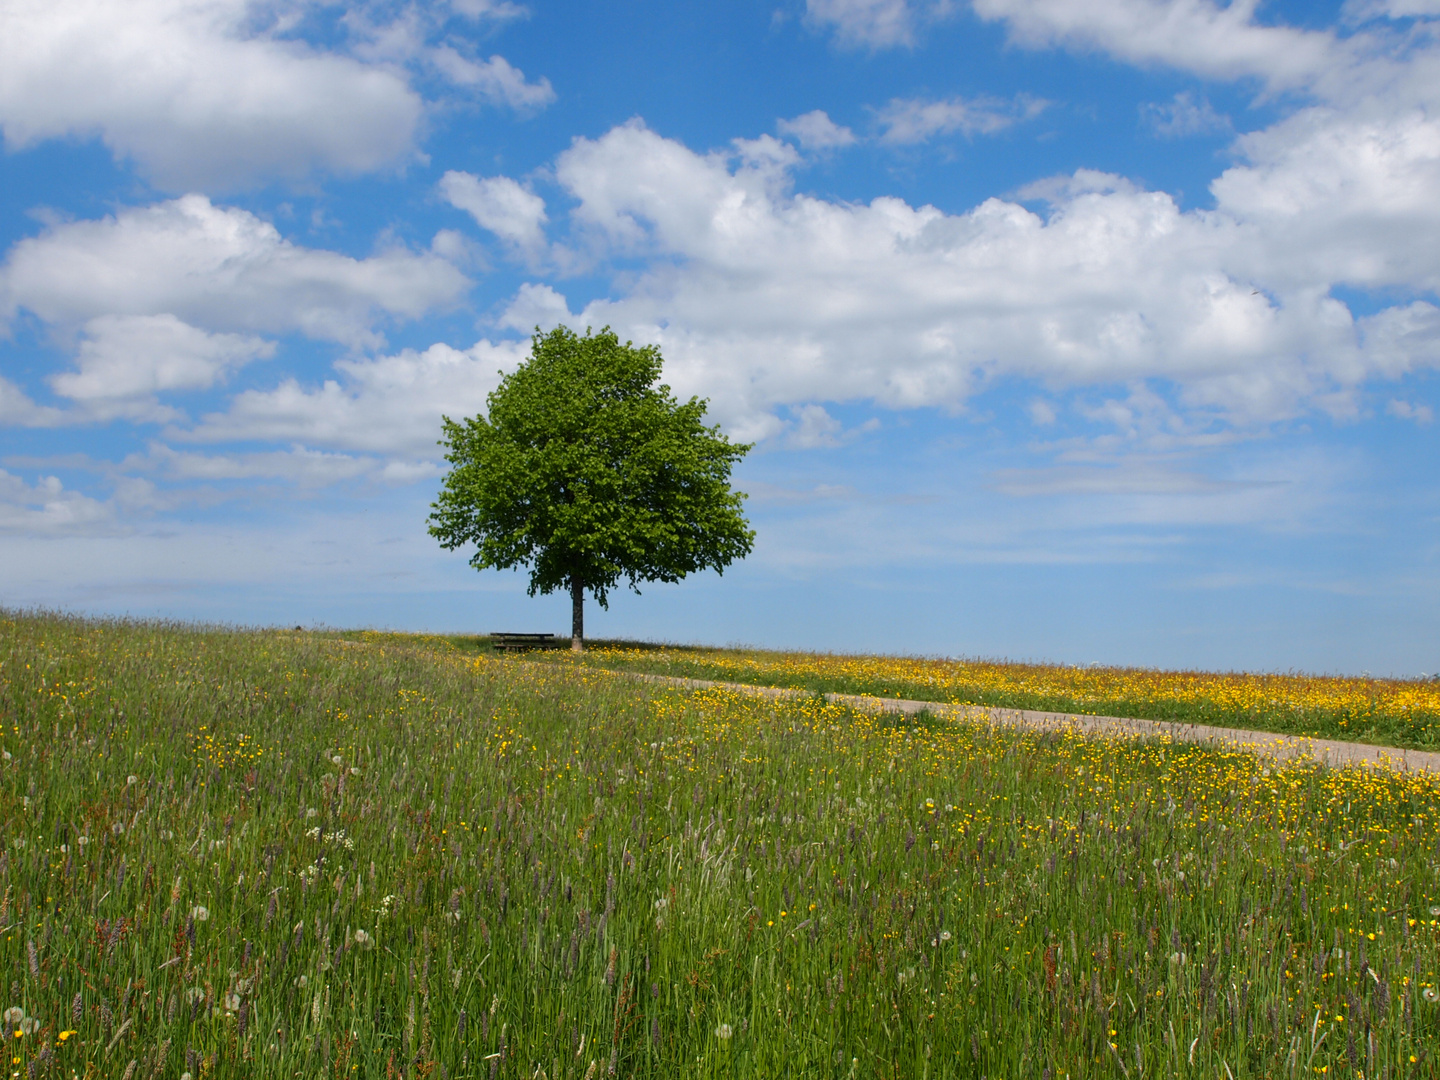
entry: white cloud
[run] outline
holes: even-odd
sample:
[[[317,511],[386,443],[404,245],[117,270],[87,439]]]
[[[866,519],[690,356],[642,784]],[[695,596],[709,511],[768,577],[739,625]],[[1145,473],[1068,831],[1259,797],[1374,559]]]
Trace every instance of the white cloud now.
[[[1167,137],[1180,137],[1227,132],[1231,130],[1231,124],[1228,118],[1216,112],[1206,98],[1201,97],[1197,100],[1191,92],[1185,91],[1176,94],[1172,101],[1164,104],[1151,103],[1142,107],[1142,116],[1157,134]]]
[[[1246,228],[1236,254],[1278,288],[1320,288],[1336,282],[1363,288],[1403,287],[1434,292],[1440,285],[1440,262],[1436,256],[1440,235],[1440,119],[1422,109],[1404,106],[1388,110],[1367,104],[1349,111],[1323,106],[1304,109],[1271,128],[1241,136],[1236,148],[1247,160],[1225,171],[1210,187],[1221,209]]]
[[[442,414],[456,419],[484,412],[487,394],[498,385],[501,370],[514,370],[529,352],[529,344],[480,342],[464,352],[439,343],[419,353],[412,350],[371,359],[340,360],[334,365],[340,377],[312,387],[290,378],[271,391],[250,390],[234,396],[227,412],[206,415],[194,429],[168,431],[170,439],[197,442],[253,441],[291,443],[420,459],[436,455]]]
[[[0,376],[0,427],[46,427],[57,426],[67,421],[61,410],[38,405],[10,380]]]
[[[1402,19],[1415,17],[1422,18],[1440,18],[1440,0],[1347,0],[1343,7],[1343,12],[1348,19],[1359,22],[1377,18]]]
[[[1427,425],[1434,421],[1434,410],[1428,405],[1417,405],[1400,399],[1391,399],[1388,404],[1386,411],[1391,415],[1402,419],[1411,420],[1420,425]]]
[[[527,283],[522,285],[497,321],[497,326],[529,334],[538,326],[546,330],[561,324],[577,328],[576,318],[569,311],[565,297],[546,284]]]
[[[1276,88],[1309,87],[1319,78],[1339,75],[1349,54],[1332,33],[1256,23],[1254,0],[1242,0],[1221,6],[1209,0],[973,0],[973,9],[982,19],[1006,22],[1013,40],[1031,48],[1058,47],[1099,50],[1136,65],[1163,64],[1216,79],[1257,78]]]
[[[967,136],[994,134],[1040,113],[1049,103],[1024,94],[1010,101],[987,97],[968,99],[957,97],[943,100],[893,99],[885,106],[877,110],[877,120],[884,129],[881,139],[884,143],[902,145],[924,142],[937,135],[958,133]]]
[[[1047,426],[1053,424],[1058,417],[1058,412],[1053,404],[1042,399],[1034,399],[1028,403],[1026,410],[1031,422],[1037,426]]]
[[[484,61],[472,60],[462,55],[449,45],[436,47],[429,55],[430,61],[440,73],[455,85],[472,89],[491,103],[503,105],[522,113],[534,112],[553,102],[556,95],[548,79],[543,77],[537,82],[527,82],[523,72],[513,66],[501,56],[495,55]]]
[[[292,244],[272,225],[243,210],[215,206],[204,196],[190,195],[172,201],[122,211],[104,219],[58,224],[13,246],[0,272],[0,316],[10,316],[23,307],[51,324],[74,325],[102,317],[171,315],[191,326],[213,331],[248,333],[300,332],[308,336],[358,345],[380,341],[373,324],[385,316],[412,318],[458,299],[469,284],[464,275],[439,255],[395,249],[361,259]]]
[[[112,508],[104,503],[78,492],[66,490],[60,480],[53,476],[42,478],[33,486],[4,470],[0,470],[0,532],[50,536],[92,532],[109,524],[114,516]]]
[[[88,321],[77,355],[77,370],[56,375],[49,381],[56,392],[80,404],[88,418],[104,420],[120,417],[136,420],[172,421],[180,416],[174,409],[160,404],[156,395],[166,392],[202,390],[211,387],[231,371],[252,360],[273,355],[274,345],[249,335],[210,334],[186,324],[171,315],[150,316],[103,316]]]
[[[810,404],[791,411],[796,417],[796,423],[787,440],[793,447],[804,449],[823,447],[834,447],[840,445],[843,425],[822,406]]]
[[[493,233],[513,249],[533,258],[545,248],[544,224],[548,221],[544,200],[508,177],[479,178],[469,173],[451,170],[445,173],[439,184],[440,192],[450,204],[470,214],[479,225]]]
[[[816,28],[833,29],[839,44],[846,47],[867,47],[873,49],[915,45],[917,26],[946,17],[956,6],[949,0],[806,0],[806,21]]]
[[[1201,473],[1176,468],[1164,462],[1141,459],[1128,459],[1091,466],[1068,465],[1031,469],[1002,469],[990,474],[990,487],[1003,494],[1025,497],[1077,494],[1139,495],[1202,495],[1227,494],[1249,488],[1268,488],[1274,485],[1221,480]]]
[[[1440,268],[1440,154],[1431,154],[1428,120],[1404,116],[1372,122],[1373,151],[1354,157],[1347,151],[1362,135],[1302,119],[1241,143],[1247,158],[1217,181],[1215,210],[1182,212],[1171,197],[1106,174],[1083,171],[1040,187],[1053,204],[1045,217],[998,198],[954,216],[889,197],[852,205],[793,194],[783,161],[697,154],[632,122],[596,140],[579,139],[557,160],[555,176],[578,202],[572,216],[582,235],[604,241],[612,251],[656,260],[612,299],[594,302],[575,318],[580,325],[613,325],[621,335],[662,345],[676,390],[705,395],[741,439],[781,433],[774,408],[871,399],[892,407],[962,408],[973,391],[1005,376],[1032,379],[1060,388],[1160,381],[1173,387],[1180,431],[1121,421],[1122,405],[1109,422],[1137,437],[1203,441],[1217,422],[1253,426],[1316,409],[1339,415],[1353,414],[1361,385],[1440,363],[1440,313],[1421,302],[1358,319],[1328,293],[1337,284],[1430,286]]]
[[[424,106],[401,70],[311,48],[255,27],[270,11],[249,0],[12,0],[0,8],[0,123],[7,147],[26,148],[46,139],[98,137],[120,157],[133,159],[156,182],[171,189],[240,187],[275,176],[297,178],[316,169],[360,173],[399,162],[412,153]]]
[[[449,0],[450,6],[457,14],[479,21],[487,20],[497,22],[509,21],[529,17],[530,11],[523,5],[513,3],[508,0]]]
[[[880,422],[873,418],[855,428],[845,429],[843,423],[819,404],[809,404],[790,409],[791,421],[787,426],[786,444],[797,449],[835,448],[850,442],[863,434],[879,429]]]
[[[857,140],[850,128],[835,124],[825,111],[816,109],[789,120],[782,119],[777,122],[777,130],[782,134],[795,138],[804,149],[811,151],[826,151],[853,145]]]
[[[119,465],[123,471],[154,473],[168,480],[186,483],[208,483],[251,480],[282,480],[306,489],[359,479],[406,482],[440,473],[434,462],[403,463],[409,467],[398,474],[385,459],[316,450],[300,445],[283,450],[225,454],[209,454],[176,450],[162,443],[152,443],[145,453],[132,455]]]

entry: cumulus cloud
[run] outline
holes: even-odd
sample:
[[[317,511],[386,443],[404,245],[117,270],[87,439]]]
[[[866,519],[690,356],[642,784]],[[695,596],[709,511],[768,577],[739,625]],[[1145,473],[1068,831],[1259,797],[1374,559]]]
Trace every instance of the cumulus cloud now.
[[[1053,424],[1058,419],[1058,413],[1053,403],[1037,398],[1030,401],[1026,407],[1026,411],[1032,423],[1037,426],[1047,426]]]
[[[0,427],[50,427],[66,423],[66,418],[61,410],[39,405],[10,380],[0,376]]]
[[[1421,197],[1440,190],[1440,154],[1432,154],[1429,120],[1417,115],[1375,120],[1350,136],[1303,118],[1240,144],[1246,159],[1217,180],[1215,210],[1182,212],[1171,197],[1117,177],[1084,170],[1043,187],[1052,204],[1045,215],[994,197],[961,215],[881,197],[867,204],[839,203],[793,193],[785,163],[755,155],[698,154],[633,122],[594,140],[580,139],[556,161],[555,176],[577,202],[573,217],[583,233],[603,239],[613,251],[657,260],[619,295],[587,305],[576,321],[663,345],[676,389],[706,395],[742,439],[781,433],[775,407],[871,399],[892,407],[962,408],[974,391],[1004,376],[1037,380],[1056,388],[1158,381],[1174,388],[1174,406],[1192,416],[1190,439],[1214,423],[1263,424],[1312,409],[1350,414],[1361,385],[1440,363],[1440,330],[1433,307],[1420,301],[1357,319],[1329,290],[1342,283],[1426,285],[1440,269],[1440,199]],[[1349,156],[1350,139],[1372,139],[1373,153]]]
[[[471,174],[453,170],[445,173],[439,184],[440,193],[451,205],[468,213],[482,227],[493,233],[513,250],[533,257],[545,248],[544,225],[548,220],[543,199],[508,177],[479,178]]]
[[[1409,420],[1421,425],[1427,425],[1433,421],[1434,417],[1433,409],[1427,405],[1419,405],[1399,399],[1391,399],[1388,403],[1386,409],[1387,413],[1398,418]]]
[[[90,532],[108,525],[114,518],[113,509],[105,503],[75,491],[66,490],[60,480],[53,476],[43,477],[33,485],[0,469],[0,533],[51,536]]]
[[[791,136],[805,149],[811,151],[827,151],[852,145],[858,140],[851,129],[834,123],[825,111],[816,109],[789,120],[782,119],[777,122],[777,129],[781,134]]]
[[[55,375],[50,381],[55,392],[77,403],[87,417],[104,421],[119,417],[140,421],[167,421],[179,418],[177,411],[158,402],[158,393],[207,389],[250,360],[273,355],[274,345],[251,335],[206,333],[168,314],[155,316],[103,316],[88,321],[78,350],[76,370]]]
[[[855,428],[847,430],[839,419],[831,415],[821,404],[807,404],[790,410],[792,422],[789,426],[786,442],[790,447],[799,449],[834,448],[850,442],[865,433],[879,429],[879,420],[872,419]]]
[[[402,160],[412,152],[425,107],[401,70],[311,48],[255,29],[260,6],[250,0],[27,0],[13,0],[0,9],[0,125],[8,148],[26,148],[46,139],[99,137],[117,156],[134,160],[156,183],[171,189],[240,187],[274,176],[296,178],[316,169],[340,172],[365,172]]]
[[[435,47],[428,57],[439,72],[455,85],[472,89],[487,101],[527,113],[537,111],[555,100],[556,95],[548,79],[542,77],[538,82],[528,82],[523,72],[497,54],[484,61],[468,59],[449,45]]]
[[[102,219],[57,224],[13,246],[0,272],[0,316],[10,316],[23,307],[51,324],[74,325],[105,317],[170,315],[193,327],[229,333],[298,333],[359,346],[381,340],[373,325],[382,317],[412,318],[458,299],[470,283],[451,263],[431,252],[385,251],[364,259],[298,246],[283,238],[273,225],[243,210],[213,205],[205,196],[189,195],[172,201],[122,211]]]
[[[988,97],[967,99],[959,97],[940,100],[910,99],[894,99],[876,111],[876,118],[883,130],[881,142],[899,145],[921,143],[935,136],[956,133],[967,136],[995,134],[1019,122],[1033,118],[1046,108],[1047,102],[1024,94],[1009,101]]]
[[[497,326],[529,334],[536,326],[547,330],[561,324],[577,328],[576,316],[571,315],[566,298],[547,284],[525,283],[520,288],[497,320]]]
[[[487,394],[498,385],[501,370],[514,370],[529,352],[528,343],[493,343],[483,340],[466,351],[438,343],[420,353],[410,349],[394,355],[338,361],[335,365],[338,377],[313,386],[289,378],[272,390],[246,390],[233,398],[227,411],[206,415],[195,428],[169,431],[171,440],[210,443],[237,441],[281,442],[415,459],[434,456],[444,414],[457,419],[485,411]]]

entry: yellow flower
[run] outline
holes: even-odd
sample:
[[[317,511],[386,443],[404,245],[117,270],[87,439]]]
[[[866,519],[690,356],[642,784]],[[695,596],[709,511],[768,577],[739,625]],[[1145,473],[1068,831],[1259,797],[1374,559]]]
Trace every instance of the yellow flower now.
[[[64,1042],[74,1035],[78,1033],[77,1031],[72,1029],[73,1030],[67,1030],[61,1031],[58,1035],[58,1040],[62,1043]]]

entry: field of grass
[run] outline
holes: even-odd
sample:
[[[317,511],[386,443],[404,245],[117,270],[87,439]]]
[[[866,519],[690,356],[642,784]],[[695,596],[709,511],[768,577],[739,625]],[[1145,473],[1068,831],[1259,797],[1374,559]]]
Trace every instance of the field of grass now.
[[[578,658],[566,652],[532,653],[532,659],[691,678],[852,694],[1214,725],[1417,749],[1440,749],[1440,681],[1270,674],[1188,672],[977,661],[600,643]],[[459,647],[477,648],[476,639],[455,639]]]
[[[1440,789],[1430,776],[1318,768],[1163,740],[1091,740],[921,718],[901,723],[808,699],[774,702],[732,692],[666,690],[588,667],[489,659],[436,640],[347,643],[323,636],[102,622],[0,612],[0,942],[11,1077],[403,1077],[576,1080],[618,1077],[1037,1078],[1435,1076],[1440,1035]]]

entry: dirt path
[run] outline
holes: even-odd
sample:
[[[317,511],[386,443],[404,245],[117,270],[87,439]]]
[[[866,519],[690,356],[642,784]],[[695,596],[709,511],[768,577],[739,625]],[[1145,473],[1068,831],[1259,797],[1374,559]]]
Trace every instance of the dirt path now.
[[[938,716],[954,716],[1047,731],[1074,731],[1086,734],[1144,737],[1167,736],[1176,741],[1205,743],[1262,754],[1278,760],[1309,758],[1330,766],[1360,765],[1397,770],[1440,774],[1440,753],[1389,748],[1365,744],[1193,724],[955,704],[832,693],[826,693],[825,699],[864,711],[912,714],[925,711]],[[696,688],[717,687],[771,697],[809,696],[809,691],[636,673],[627,673],[647,681]]]

